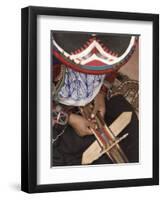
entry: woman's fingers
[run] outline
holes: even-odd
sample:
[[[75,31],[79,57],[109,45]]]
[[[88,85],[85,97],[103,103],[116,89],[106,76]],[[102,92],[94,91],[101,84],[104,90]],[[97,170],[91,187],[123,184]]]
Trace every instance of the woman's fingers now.
[[[104,118],[105,113],[105,109],[101,108],[99,111],[102,117]]]
[[[91,129],[97,129],[97,125],[96,122],[91,121],[91,122],[88,123],[87,126],[89,130],[91,130],[92,133],[92,130]],[[89,131],[89,132],[90,132],[91,131]]]
[[[97,105],[95,103],[93,110],[91,114],[91,119],[94,119],[97,112]]]
[[[93,133],[90,127],[87,127],[87,134],[92,135]]]

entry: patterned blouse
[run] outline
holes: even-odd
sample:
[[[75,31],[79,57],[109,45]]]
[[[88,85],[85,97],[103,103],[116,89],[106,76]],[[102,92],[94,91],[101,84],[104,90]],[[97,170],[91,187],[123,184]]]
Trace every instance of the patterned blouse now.
[[[103,83],[105,76],[106,75],[93,75],[77,72],[69,68],[66,68],[66,71],[63,85],[58,93],[58,101],[63,104],[67,105],[76,106],[83,106],[87,104],[93,100],[98,93]]]

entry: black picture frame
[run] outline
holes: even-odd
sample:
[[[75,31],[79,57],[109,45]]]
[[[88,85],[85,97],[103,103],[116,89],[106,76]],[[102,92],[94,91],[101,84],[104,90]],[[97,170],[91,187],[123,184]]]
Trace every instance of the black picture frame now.
[[[75,190],[92,189],[109,188],[122,187],[155,185],[159,185],[159,14],[132,13],[124,12],[103,11],[95,10],[69,9],[63,8],[38,7],[32,6],[22,9],[21,14],[21,78],[22,76],[21,85],[21,190],[29,193],[44,192],[60,191]],[[38,185],[37,182],[37,115],[37,46],[37,15],[62,16],[80,17],[89,18],[116,19],[144,21],[149,21],[153,23],[153,178],[144,178],[136,179],[104,181],[72,183]]]

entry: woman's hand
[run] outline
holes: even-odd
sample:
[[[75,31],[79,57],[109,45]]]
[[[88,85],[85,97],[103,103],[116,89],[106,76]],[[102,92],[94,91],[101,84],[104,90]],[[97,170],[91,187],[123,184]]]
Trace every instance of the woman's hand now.
[[[93,119],[98,111],[99,111],[102,117],[104,118],[105,112],[106,112],[105,107],[105,94],[101,93],[100,93],[95,97],[94,102],[94,107],[91,115],[91,119]]]
[[[94,124],[83,117],[79,115],[75,114],[71,113],[73,114],[70,114],[68,123],[71,125],[78,134],[78,135],[82,137],[82,136],[91,135],[93,134],[91,130],[91,128],[94,128]]]

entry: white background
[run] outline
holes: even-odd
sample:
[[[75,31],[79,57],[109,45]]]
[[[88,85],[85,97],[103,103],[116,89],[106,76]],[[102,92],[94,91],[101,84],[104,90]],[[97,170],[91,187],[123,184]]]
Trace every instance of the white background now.
[[[0,121],[1,127],[0,135],[1,133],[0,142],[0,159],[1,157],[0,166],[0,198],[3,199],[46,199],[75,199],[92,198],[96,199],[103,198],[114,198],[115,200],[120,198],[136,200],[144,198],[153,199],[161,199],[161,195],[163,195],[162,174],[160,171],[160,186],[149,187],[125,188],[82,191],[68,192],[37,194],[31,195],[20,192],[20,118],[20,91],[21,87],[20,82],[21,82],[20,61],[20,46],[21,42],[20,31],[20,8],[29,5],[51,6],[77,8],[102,9],[120,11],[144,12],[161,13],[161,0],[150,1],[142,0],[131,1],[129,0],[118,1],[116,0],[112,1],[106,0],[101,1],[97,0],[83,1],[71,0],[73,1],[59,0],[49,0],[43,1],[39,0],[23,1],[6,0],[1,2],[0,20],[1,24],[0,35],[0,69],[1,67],[0,76],[1,85],[0,86],[1,95],[0,102]],[[163,126],[160,122],[160,141],[162,140],[161,130],[163,130]],[[163,160],[160,155],[160,169],[162,168]],[[160,22],[160,36],[163,32]],[[160,64],[160,78],[162,74],[161,63]],[[160,144],[160,154],[162,153],[163,149]],[[160,113],[160,121],[163,118],[162,113]],[[163,97],[161,94],[160,102],[163,101]],[[163,83],[163,79],[160,82],[160,88]],[[162,21],[162,14],[160,17],[160,21]],[[160,112],[162,109],[162,104],[160,107]]]

